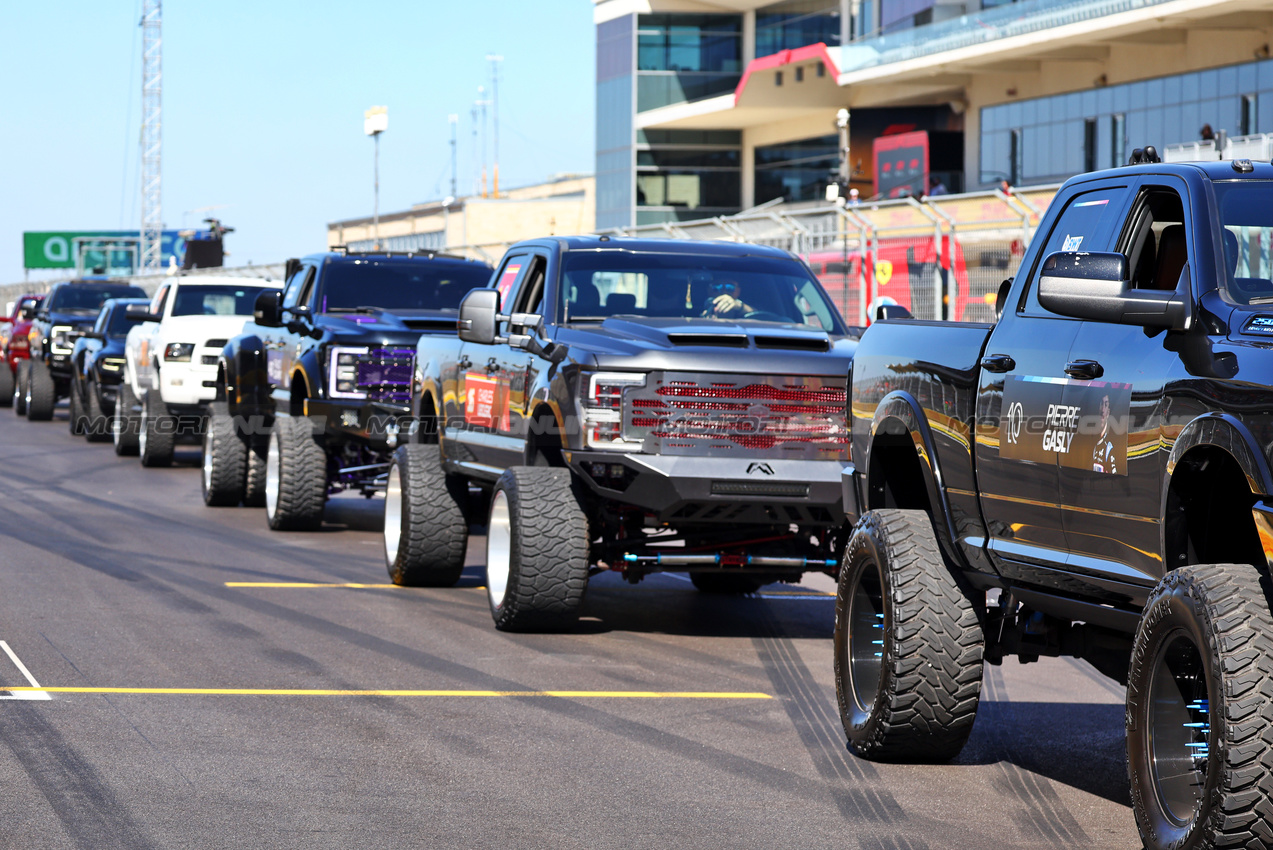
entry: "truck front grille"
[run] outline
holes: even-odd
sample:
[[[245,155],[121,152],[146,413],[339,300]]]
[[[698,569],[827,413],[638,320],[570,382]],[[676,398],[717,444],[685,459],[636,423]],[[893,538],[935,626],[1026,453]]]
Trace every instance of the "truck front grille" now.
[[[409,348],[376,348],[357,358],[355,385],[357,390],[366,393],[368,400],[394,404],[409,404],[411,399],[411,386],[414,367],[414,350]]]
[[[846,394],[845,379],[799,376],[766,376],[653,372],[645,386],[625,390],[623,408],[623,434],[626,441],[643,442],[646,451],[667,455],[758,457],[786,459],[839,459],[846,453],[849,441],[845,415]]]

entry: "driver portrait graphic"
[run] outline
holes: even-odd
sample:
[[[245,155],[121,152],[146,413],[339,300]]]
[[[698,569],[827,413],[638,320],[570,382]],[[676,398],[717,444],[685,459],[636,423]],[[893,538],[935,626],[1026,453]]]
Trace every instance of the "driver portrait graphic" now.
[[[1110,427],[1110,398],[1108,394],[1104,394],[1101,401],[1100,410],[1100,429],[1097,440],[1092,452],[1092,471],[1113,474],[1117,474],[1117,453]]]

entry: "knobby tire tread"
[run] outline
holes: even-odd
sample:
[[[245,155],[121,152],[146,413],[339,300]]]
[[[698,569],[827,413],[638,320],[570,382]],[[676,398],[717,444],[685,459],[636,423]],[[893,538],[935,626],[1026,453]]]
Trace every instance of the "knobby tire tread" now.
[[[301,417],[282,417],[274,421],[274,428],[279,437],[279,492],[275,514],[268,518],[270,527],[275,530],[310,531],[321,527],[327,491],[326,454],[313,434],[313,425],[309,419]]]
[[[398,466],[402,489],[402,533],[396,560],[388,564],[389,574],[395,585],[414,586],[451,587],[458,581],[462,573],[467,545],[467,523],[462,506],[468,498],[467,483],[460,478],[445,475],[437,445],[409,444],[396,449],[394,461]]]

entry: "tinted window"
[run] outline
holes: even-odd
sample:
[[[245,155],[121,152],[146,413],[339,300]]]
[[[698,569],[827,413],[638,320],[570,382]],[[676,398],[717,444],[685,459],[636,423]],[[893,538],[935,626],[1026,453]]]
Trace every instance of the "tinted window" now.
[[[1121,230],[1121,215],[1128,198],[1129,188],[1125,186],[1116,186],[1080,193],[1072,198],[1056,222],[1041,252],[1037,257],[1027,294],[1026,309],[1028,313],[1050,315],[1037,303],[1037,282],[1043,259],[1056,252],[1102,252],[1111,250],[1112,243]]]
[[[227,315],[252,316],[256,296],[266,288],[258,286],[207,285],[186,285],[178,288],[171,315],[176,316],[199,315]]]
[[[616,252],[573,252],[565,255],[562,293],[566,321],[597,321],[617,315],[658,318],[689,318],[735,322],[741,320],[793,323],[834,333],[843,333],[842,321],[820,287],[800,263],[789,259]]]
[[[116,306],[109,315],[109,323],[105,330],[107,336],[113,338],[125,338],[132,327],[136,326],[136,322],[129,320],[126,315],[126,305],[122,304]]]
[[[1239,182],[1216,182],[1214,186],[1221,219],[1225,277],[1221,282],[1222,289],[1236,302],[1242,304],[1273,304],[1273,181],[1244,181]]]
[[[116,298],[146,297],[146,293],[138,287],[103,287],[88,285],[73,285],[59,287],[49,300],[47,309],[51,311],[98,311],[107,299]]]
[[[387,309],[457,309],[465,294],[475,288],[485,286],[490,276],[490,268],[477,263],[440,262],[390,259],[358,259],[330,263],[324,274],[319,312],[346,310],[365,306]]]

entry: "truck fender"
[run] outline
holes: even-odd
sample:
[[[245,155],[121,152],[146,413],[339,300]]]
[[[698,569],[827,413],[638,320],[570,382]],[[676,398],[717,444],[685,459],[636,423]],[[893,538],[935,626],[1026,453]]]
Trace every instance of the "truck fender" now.
[[[255,334],[232,338],[223,350],[222,359],[225,367],[226,397],[234,415],[248,415],[271,412],[271,387],[268,380],[264,344]]]
[[[441,402],[443,395],[440,374],[440,368],[435,361],[431,360],[422,363],[417,361],[413,378],[411,415],[413,420],[419,422],[427,400],[432,403],[434,414],[437,419],[438,430],[441,432],[445,415],[445,410]]]
[[[1163,492],[1163,512],[1159,515],[1165,515],[1167,495],[1171,478],[1178,464],[1187,452],[1199,446],[1212,446],[1225,452],[1233,458],[1245,476],[1253,495],[1262,496],[1273,494],[1273,480],[1267,460],[1259,448],[1259,444],[1244,423],[1230,414],[1211,412],[1197,417],[1186,425],[1174,442],[1167,462]]]
[[[924,480],[924,485],[934,517],[934,526],[945,553],[957,562],[963,562],[954,545],[956,534],[951,522],[952,513],[947,501],[939,461],[930,427],[921,405],[911,394],[897,389],[883,398],[877,406],[870,428],[870,437],[860,470],[869,480],[872,453],[878,433],[889,434],[908,434],[914,444]],[[869,491],[863,503],[863,510],[869,509]]]

